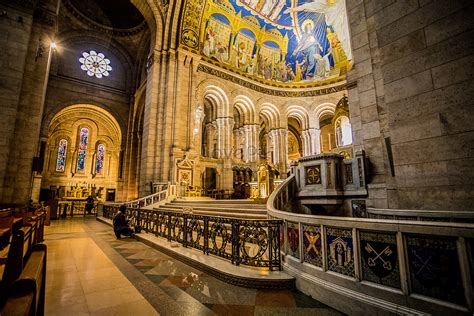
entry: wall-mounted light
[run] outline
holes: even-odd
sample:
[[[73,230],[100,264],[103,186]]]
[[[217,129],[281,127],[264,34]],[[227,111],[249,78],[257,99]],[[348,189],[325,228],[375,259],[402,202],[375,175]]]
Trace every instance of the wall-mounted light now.
[[[54,50],[57,48],[57,44],[53,41],[52,43],[51,41],[50,48]]]

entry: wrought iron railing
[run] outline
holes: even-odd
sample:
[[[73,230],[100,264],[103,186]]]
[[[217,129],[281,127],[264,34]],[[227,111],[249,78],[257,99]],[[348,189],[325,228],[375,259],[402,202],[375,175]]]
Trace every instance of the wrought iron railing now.
[[[419,310],[435,314],[471,314],[474,310],[474,292],[472,282],[474,278],[474,224],[431,221],[401,220],[392,220],[305,215],[281,211],[281,207],[288,201],[289,188],[294,180],[290,177],[273,192],[267,203],[268,214],[272,218],[283,220],[282,235],[282,251],[285,255],[284,270],[295,271],[296,275],[310,275],[313,280],[318,280],[314,284],[331,283],[330,290],[351,297],[359,305],[369,292],[366,304],[398,314],[412,314]]]
[[[186,247],[194,248],[202,251],[207,255],[211,254],[231,261],[233,264],[267,268],[271,270],[281,270],[280,247],[280,227],[284,221],[278,220],[252,220],[215,216],[197,215],[185,212],[177,212],[162,210],[148,210],[133,208],[129,208],[126,213],[131,225],[142,227],[144,231],[179,243]],[[119,206],[103,205],[103,217],[112,219],[118,210]]]

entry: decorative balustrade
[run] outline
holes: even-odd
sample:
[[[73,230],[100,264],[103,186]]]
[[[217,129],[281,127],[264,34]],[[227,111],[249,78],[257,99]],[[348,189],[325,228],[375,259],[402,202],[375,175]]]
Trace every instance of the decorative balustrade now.
[[[281,270],[280,247],[280,227],[284,221],[278,220],[250,220],[212,216],[196,215],[185,212],[175,212],[163,210],[148,210],[133,208],[129,208],[126,213],[131,225],[140,226],[145,231],[181,244],[185,247],[189,247],[197,249],[208,255],[212,254],[228,260],[237,265],[241,264],[251,266],[268,268],[270,270]],[[112,219],[118,210],[119,206],[103,205],[103,217]]]
[[[129,208],[141,208],[149,206],[166,200],[171,196],[175,196],[176,194],[176,186],[172,185],[170,185],[165,189],[155,193],[148,196],[143,197],[139,199],[134,200],[119,204],[124,204]]]
[[[309,292],[314,291],[322,301],[329,304],[338,296],[341,303],[353,300],[353,305],[345,308],[345,312],[353,311],[354,306],[366,305],[374,312],[384,311],[399,314],[412,314],[421,311],[436,314],[471,314],[474,310],[474,299],[472,281],[474,277],[474,224],[427,221],[389,220],[317,216],[284,212],[279,209],[292,197],[290,188],[295,180],[291,176],[271,195],[267,203],[268,213],[271,218],[283,220],[282,233],[282,252],[285,256],[284,270],[296,277],[309,282]]]

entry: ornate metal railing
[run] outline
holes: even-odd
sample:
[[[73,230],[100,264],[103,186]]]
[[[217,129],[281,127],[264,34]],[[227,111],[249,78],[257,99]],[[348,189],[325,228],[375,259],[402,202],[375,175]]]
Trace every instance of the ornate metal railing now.
[[[197,215],[184,212],[177,212],[162,210],[148,210],[133,208],[129,208],[126,213],[131,225],[140,226],[145,231],[181,244],[185,247],[191,247],[202,251],[207,255],[211,254],[229,260],[234,264],[268,268],[272,270],[281,270],[280,247],[280,227],[284,221],[278,220],[251,220],[213,216]],[[118,206],[104,205],[103,210],[103,217],[112,219],[118,210]]]
[[[294,180],[290,177],[272,193],[267,203],[268,213],[271,218],[284,220],[282,231],[282,251],[285,255],[284,270],[291,271],[294,276],[315,280],[315,288],[324,283],[332,285],[328,289],[333,295],[340,294],[353,299],[356,304],[365,304],[398,314],[411,314],[421,311],[436,314],[471,314],[474,310],[474,292],[472,284],[474,277],[474,224],[431,221],[391,220],[305,215],[286,212],[277,209],[287,201],[288,191],[287,187]]]

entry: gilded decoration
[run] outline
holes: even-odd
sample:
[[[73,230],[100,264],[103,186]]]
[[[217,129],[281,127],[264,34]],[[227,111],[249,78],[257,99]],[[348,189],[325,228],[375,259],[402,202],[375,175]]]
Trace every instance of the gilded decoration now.
[[[186,0],[181,27],[180,40],[181,45],[201,54],[205,61],[216,63],[225,68],[266,84],[274,84],[303,87],[311,86],[315,83],[326,84],[344,79],[348,70],[352,67],[352,59],[345,0],[317,0],[309,2],[305,0]]]
[[[328,264],[328,270],[350,276],[354,276],[354,253],[352,235],[352,229],[332,228],[328,227],[326,230],[327,256]]]
[[[466,305],[460,270],[459,261],[455,238],[438,238],[416,235],[407,236],[408,259],[410,274],[412,292],[457,304]]]
[[[363,279],[371,282],[396,288],[400,288],[400,274],[398,262],[398,255],[396,239],[396,235],[376,232],[366,232],[362,231],[360,234],[360,244],[362,256],[362,273]]]
[[[321,230],[320,226],[308,225],[303,225],[303,239],[304,261],[322,268]]]
[[[335,86],[325,88],[321,88],[312,90],[296,91],[290,89],[288,90],[271,89],[263,86],[241,78],[236,75],[231,74],[217,69],[213,67],[203,64],[199,64],[197,70],[199,72],[203,72],[217,77],[240,85],[249,89],[269,95],[273,96],[290,97],[307,97],[323,95],[334,93],[346,90],[346,85],[342,84]],[[276,87],[281,87],[281,85],[275,84],[268,84]],[[298,86],[290,86],[287,88],[298,88]],[[314,85],[314,87],[318,87],[321,85]]]
[[[321,184],[321,169],[320,165],[315,165],[317,166],[306,167],[305,170],[305,184],[308,185],[317,184]]]

